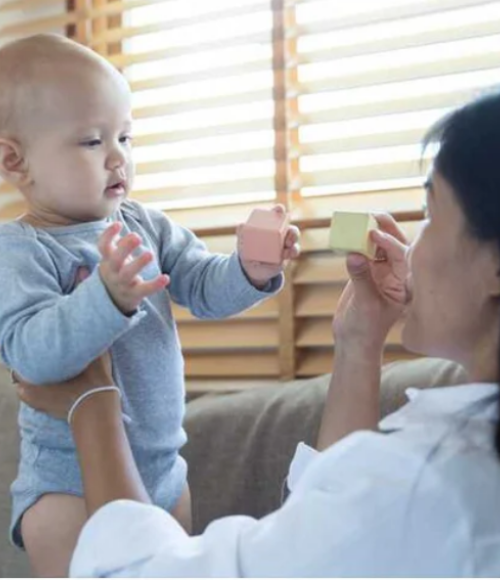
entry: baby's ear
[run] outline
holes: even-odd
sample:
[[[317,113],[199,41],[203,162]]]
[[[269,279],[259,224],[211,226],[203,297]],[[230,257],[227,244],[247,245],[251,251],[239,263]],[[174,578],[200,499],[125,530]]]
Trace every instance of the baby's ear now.
[[[8,182],[19,188],[26,184],[29,180],[28,164],[25,158],[23,150],[21,146],[17,141],[0,136],[0,175]]]

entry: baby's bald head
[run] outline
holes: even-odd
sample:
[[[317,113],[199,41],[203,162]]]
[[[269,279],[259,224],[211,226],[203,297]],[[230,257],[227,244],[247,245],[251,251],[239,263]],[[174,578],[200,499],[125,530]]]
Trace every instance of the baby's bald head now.
[[[33,119],[44,115],[44,104],[51,102],[51,93],[64,91],[64,82],[71,83],[70,77],[78,76],[83,77],[88,74],[98,73],[116,76],[117,82],[124,82],[119,72],[104,59],[89,49],[66,38],[55,34],[41,34],[9,43],[0,49],[0,137],[23,139]]]

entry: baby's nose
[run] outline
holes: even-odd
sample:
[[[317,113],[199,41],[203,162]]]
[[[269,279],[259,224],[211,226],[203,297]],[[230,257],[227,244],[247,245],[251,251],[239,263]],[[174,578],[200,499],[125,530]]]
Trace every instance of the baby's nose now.
[[[110,169],[114,169],[122,167],[126,162],[126,158],[122,152],[117,150],[108,156],[106,165]]]

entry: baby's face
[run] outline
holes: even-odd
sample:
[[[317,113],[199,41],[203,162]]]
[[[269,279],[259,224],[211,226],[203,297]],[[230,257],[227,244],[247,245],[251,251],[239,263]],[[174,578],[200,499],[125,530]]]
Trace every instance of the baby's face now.
[[[39,99],[36,117],[31,119],[26,141],[26,152],[31,182],[24,192],[31,206],[47,214],[60,218],[60,223],[71,223],[101,219],[110,215],[116,210],[132,188],[134,173],[131,151],[131,109],[129,89],[125,81],[117,74],[91,67],[62,70],[56,79],[42,87],[38,96],[33,96]]]

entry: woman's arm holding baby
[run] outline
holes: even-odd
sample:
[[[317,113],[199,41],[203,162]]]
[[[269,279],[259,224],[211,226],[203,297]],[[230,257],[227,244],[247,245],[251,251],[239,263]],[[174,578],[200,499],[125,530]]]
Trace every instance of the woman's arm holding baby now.
[[[22,383],[18,385],[18,393],[21,400],[40,411],[49,413],[55,417],[66,420],[70,409],[74,409],[71,415],[71,425],[80,463],[87,509],[89,516],[105,504],[118,499],[129,499],[150,504],[150,499],[137,469],[131,450],[123,422],[119,392],[113,389],[90,394],[92,390],[113,385],[110,360],[109,355],[104,355],[92,363],[78,376],[68,381],[63,385],[47,385],[43,389]],[[85,393],[89,393],[75,408],[74,403]]]

